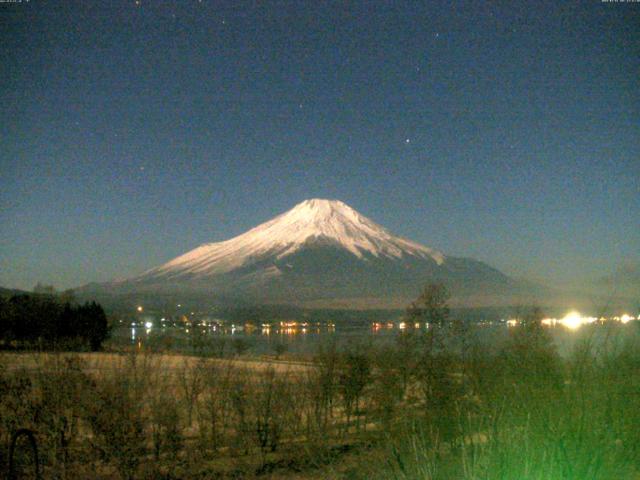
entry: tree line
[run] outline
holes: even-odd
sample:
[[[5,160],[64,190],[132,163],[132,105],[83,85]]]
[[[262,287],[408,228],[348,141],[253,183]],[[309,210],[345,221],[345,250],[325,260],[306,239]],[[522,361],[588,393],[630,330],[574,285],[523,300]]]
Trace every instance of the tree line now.
[[[4,347],[15,346],[22,348],[33,348],[37,347],[54,348],[89,348],[94,351],[99,350],[103,341],[107,338],[109,331],[106,315],[102,307],[95,302],[87,303],[80,305],[53,295],[30,294],[19,294],[7,298],[0,297],[0,337]]]

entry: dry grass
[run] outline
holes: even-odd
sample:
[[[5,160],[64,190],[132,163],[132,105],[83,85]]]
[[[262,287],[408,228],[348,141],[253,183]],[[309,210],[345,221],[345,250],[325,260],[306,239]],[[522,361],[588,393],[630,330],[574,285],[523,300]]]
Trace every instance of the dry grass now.
[[[305,374],[313,364],[306,362],[298,362],[282,360],[264,359],[227,359],[205,358],[179,354],[162,354],[142,353],[145,357],[165,370],[171,371],[182,369],[185,364],[192,366],[201,361],[211,365],[222,365],[259,372],[263,372],[271,368],[279,373]],[[0,364],[4,365],[8,370],[35,369],[53,358],[79,358],[85,365],[85,371],[107,371],[122,362],[123,358],[127,357],[128,353],[100,353],[90,352],[82,353],[62,352],[58,353],[46,352],[24,352],[20,353],[10,352],[2,352],[0,356]]]
[[[479,479],[553,478],[598,480],[635,478],[640,466],[640,361],[637,329],[630,339],[636,342],[596,351],[586,343],[569,358],[561,359],[542,331],[534,329],[513,335],[506,344],[491,351],[470,341],[463,350],[436,348],[425,338],[401,337],[394,347],[338,353],[331,347],[317,353],[313,363],[277,362],[259,359],[214,359],[165,354],[15,353],[0,355],[0,428],[4,433],[23,426],[36,431],[42,454],[42,468],[52,478],[220,478]],[[3,434],[0,461],[6,465],[7,433]]]

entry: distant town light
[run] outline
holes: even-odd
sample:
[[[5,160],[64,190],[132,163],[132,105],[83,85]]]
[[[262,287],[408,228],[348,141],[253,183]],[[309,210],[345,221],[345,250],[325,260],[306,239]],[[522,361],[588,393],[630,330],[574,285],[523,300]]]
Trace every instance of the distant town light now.
[[[574,330],[578,328],[582,325],[586,323],[590,323],[594,319],[590,318],[583,318],[579,312],[575,311],[571,311],[562,319],[560,321],[564,326],[572,330]]]
[[[151,329],[153,327],[153,323],[151,321],[147,321],[145,324],[145,328],[147,329]]]
[[[568,328],[571,329],[576,329],[582,325],[580,324],[582,324],[580,315],[576,312],[571,312],[565,316],[562,320],[562,324]]]
[[[143,312],[143,307],[141,306],[137,306],[137,311],[139,312]]]

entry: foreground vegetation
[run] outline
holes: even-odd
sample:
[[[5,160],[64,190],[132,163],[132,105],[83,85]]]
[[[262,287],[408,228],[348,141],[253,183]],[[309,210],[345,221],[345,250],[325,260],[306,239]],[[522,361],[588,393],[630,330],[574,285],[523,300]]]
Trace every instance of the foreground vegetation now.
[[[138,353],[108,354],[5,354],[2,358],[0,421],[2,447],[0,461],[6,472],[12,431],[29,427],[37,439],[40,468],[44,478],[243,478],[252,476],[314,478],[342,478],[585,479],[637,478],[640,462],[640,348],[632,342],[600,352],[585,343],[569,359],[558,358],[542,330],[525,326],[492,352],[469,343],[464,350],[434,347],[435,339],[410,333],[400,336],[395,346],[374,351],[361,349],[339,354],[329,346],[316,354],[313,364],[292,366]],[[28,444],[17,441],[16,468],[27,470],[34,467]]]
[[[0,357],[0,470],[26,474],[35,472],[36,459],[27,434],[15,438],[15,432],[26,428],[33,433],[38,452],[37,468],[43,478],[304,478],[491,479],[640,479],[640,332],[636,321],[627,325],[589,326],[604,339],[596,343],[590,336],[568,357],[561,359],[535,312],[500,343],[480,344],[473,328],[449,320],[443,292],[433,291],[428,301],[412,305],[407,314],[410,321],[430,316],[432,323],[428,332],[407,330],[388,347],[355,346],[347,352],[337,351],[332,344],[323,345],[308,363],[291,364],[248,361],[240,355],[233,360],[130,352],[116,354],[44,353],[7,353]]]

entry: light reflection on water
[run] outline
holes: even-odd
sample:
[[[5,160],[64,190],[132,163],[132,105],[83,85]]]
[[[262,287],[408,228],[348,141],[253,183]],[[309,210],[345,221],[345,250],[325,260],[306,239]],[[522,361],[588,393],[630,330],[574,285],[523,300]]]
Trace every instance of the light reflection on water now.
[[[193,349],[203,352],[209,351],[230,356],[241,343],[244,350],[257,355],[272,354],[278,350],[292,354],[314,354],[320,346],[332,343],[340,349],[356,346],[379,345],[389,344],[408,331],[425,331],[428,325],[417,325],[401,328],[399,323],[366,323],[352,324],[275,322],[270,324],[254,325],[219,324],[180,326],[153,325],[145,324],[114,329],[111,342],[120,345],[135,345],[139,348],[145,347],[152,350]],[[597,344],[602,341],[612,342],[624,339],[630,333],[640,335],[639,321],[626,322],[614,322],[582,325],[578,330],[559,326],[547,328],[561,355],[568,355],[579,342],[591,341]],[[493,323],[477,323],[472,329],[474,337],[479,343],[494,347],[506,339],[512,329],[506,321]]]

